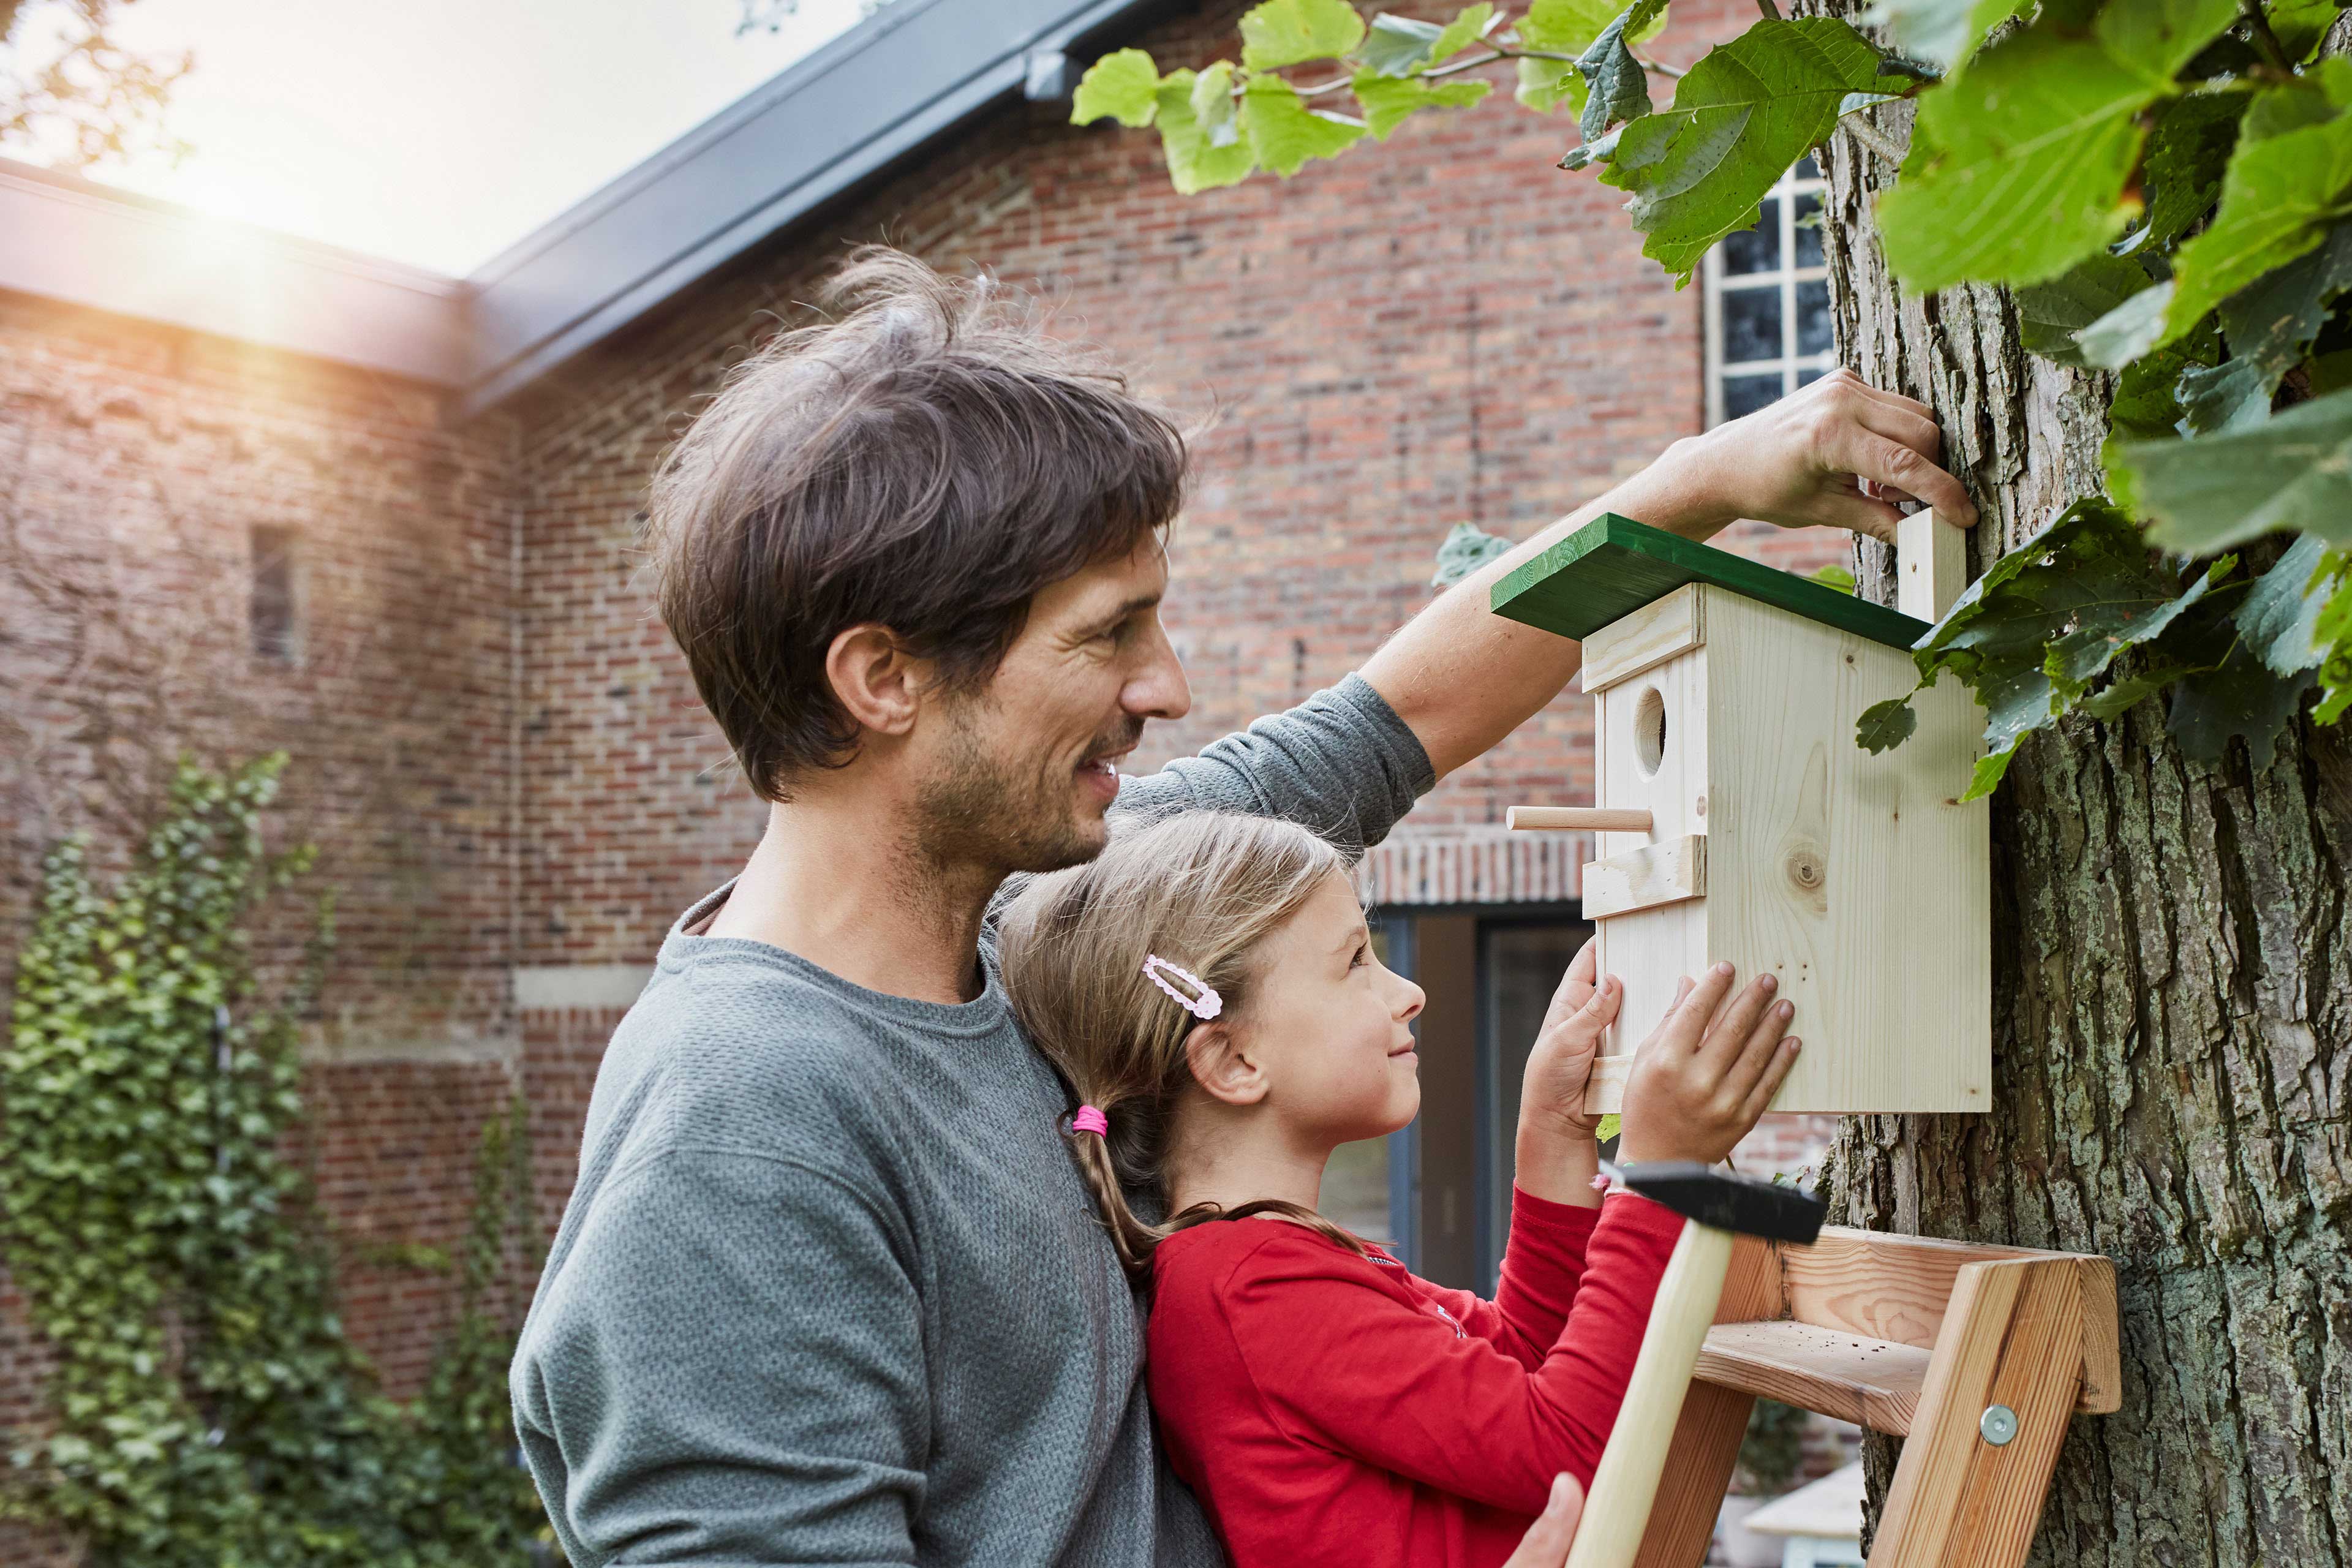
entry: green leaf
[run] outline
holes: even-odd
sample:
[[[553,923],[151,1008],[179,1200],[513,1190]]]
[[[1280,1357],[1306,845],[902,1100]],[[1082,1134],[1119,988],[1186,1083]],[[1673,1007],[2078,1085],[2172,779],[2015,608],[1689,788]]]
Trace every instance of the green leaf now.
[[[2210,436],[2189,442],[2119,443],[2111,449],[2107,473],[2119,499],[2152,521],[2148,537],[2162,547],[2201,555],[2277,531],[2312,533],[2338,548],[2352,545],[2352,390],[2308,401],[2245,430]]]
[[[2336,723],[2352,705],[2352,552],[2332,552],[2320,567],[2326,580],[2315,580],[2308,592],[2313,598],[2325,598],[2314,626],[2315,638],[2323,653],[2317,680],[2320,696],[2313,715],[2315,723]]]
[[[1685,282],[1711,246],[1726,235],[1756,223],[1760,198],[1796,160],[1830,132],[1845,94],[1874,89],[1879,54],[1842,19],[1816,17],[1792,21],[1764,20],[1703,57],[1677,84],[1673,106],[1628,122],[1601,181],[1631,194],[1628,207],[1649,256]]]
[[[1084,125],[1108,116],[1132,129],[1150,125],[1158,102],[1160,74],[1150,54],[1137,48],[1125,48],[1098,58],[1083,76],[1074,96],[1071,123]]]
[[[2146,221],[2117,248],[2124,255],[2142,250],[2163,251],[2210,211],[2219,195],[2222,177],[2252,94],[2242,90],[2197,92],[2177,99],[2160,110],[2147,144],[2141,181],[2147,211]]]
[[[2327,553],[2319,540],[2307,535],[2300,539],[2252,586],[2233,616],[2241,635],[2264,666],[2279,676],[2290,676],[2319,666],[2327,651],[2318,639],[2317,627],[2330,578],[2323,565]]]
[[[1244,15],[1239,25],[1244,44],[1243,63],[1251,71],[1268,71],[1307,61],[1348,55],[1365,40],[1366,26],[1354,6],[1344,0],[1266,0]]]
[[[1479,0],[1456,16],[1444,29],[1431,49],[1428,64],[1442,64],[1475,41],[1484,38],[1502,19],[1488,0]]]
[[[1879,0],[1857,19],[1865,26],[1884,26],[1898,52],[1948,70],[1964,63],[1977,49],[1990,30],[2022,7],[2024,0]]]
[[[2101,602],[2096,615],[2078,615],[2074,626],[2049,642],[2042,666],[2061,710],[2079,703],[2095,681],[2127,650],[2157,640],[2229,575],[2237,563],[2233,556],[2213,563],[2178,595],[2159,572],[2149,580],[2153,590],[2132,586],[2122,599]]]
[[[1297,92],[1278,76],[1262,75],[1250,78],[1244,86],[1240,114],[1248,141],[1258,163],[1287,179],[1311,159],[1333,157],[1361,137],[1368,128],[1363,122],[1309,110]]]
[[[1240,132],[1233,87],[1233,68],[1230,62],[1219,61],[1201,72],[1193,83],[1188,99],[1197,126],[1212,148],[1228,148],[1238,142]]]
[[[1358,71],[1350,84],[1372,135],[1383,142],[1397,125],[1417,110],[1432,107],[1466,108],[1482,100],[1492,85],[1482,79],[1430,82],[1416,77],[1400,79],[1381,76],[1368,69]]]
[[[2262,95],[2248,113],[2245,131],[2225,170],[2219,208],[2207,229],[2180,244],[2173,258],[2174,292],[2166,313],[2165,337],[2186,330],[2197,318],[2269,273],[2319,247],[2338,219],[2347,216],[2347,192],[2352,191],[2352,116],[2342,115],[2274,134],[2256,136],[2256,115],[2267,100],[2308,100],[2309,92],[2283,87]],[[2330,58],[2316,68],[2331,104],[2339,110],[2352,92],[2352,63]]]
[[[2103,9],[2089,37],[2062,28],[2048,19],[1991,45],[1968,68],[1921,96],[1912,144],[1899,182],[1879,198],[1878,214],[1887,262],[1906,287],[1927,293],[1965,280],[2031,284],[2058,275],[2114,240],[2138,209],[2126,189],[2146,138],[2140,111],[2171,91],[2171,74],[2237,16],[2234,0],[2143,0]]]
[[[2267,768],[2274,754],[2276,739],[2317,677],[2309,668],[2283,677],[2270,669],[2228,616],[2212,616],[2196,637],[2184,640],[2180,652],[2190,663],[2174,690],[2167,726],[2189,758],[2210,763],[2221,762],[2231,737],[2244,737],[2253,768]]]
[[[1583,53],[1623,8],[1612,0],[1535,0],[1515,28],[1521,43],[1528,47],[1573,56]]]
[[[1160,84],[1157,120],[1171,182],[1180,194],[1189,195],[1241,182],[1257,163],[1252,145],[1244,140],[1224,147],[1213,146],[1197,121],[1191,99],[1197,74],[1189,68],[1172,72]]]
[[[2074,335],[2082,363],[2094,368],[2117,369],[2141,358],[2171,335],[2166,330],[2167,316],[2174,292],[2174,285],[2169,279],[2129,297]]]
[[[2266,20],[2289,59],[2298,63],[2308,59],[2317,48],[2340,11],[2337,0],[2270,0],[2266,7]]]
[[[1820,584],[1840,593],[1852,595],[1856,593],[1858,584],[1853,572],[1842,564],[1833,563],[1825,564],[1808,574],[1808,580]]]
[[[2131,519],[2103,497],[2078,501],[2033,536],[1990,565],[1913,652],[1923,686],[1948,669],[1969,687],[1989,713],[1984,737],[1988,750],[1965,798],[1979,798],[1997,784],[2022,737],[2048,724],[2084,696],[2088,684],[2126,650],[2161,634],[2188,608],[2178,575],[2154,561]],[[2210,573],[2188,591],[2201,599],[2212,585]]]
[[[1874,754],[1887,751],[1907,740],[1916,730],[1917,717],[1907,696],[1879,702],[1865,709],[1857,720],[1856,742],[1861,748]]]
[[[2214,367],[2189,367],[2182,374],[2178,390],[2183,434],[2200,436],[2245,428],[2268,417],[2274,388],[2267,384],[2260,365],[2250,359],[2233,359]]]
[[[2148,288],[2151,280],[2145,270],[2136,263],[2100,251],[2049,282],[2019,288],[2015,292],[2021,342],[2028,351],[2057,363],[2080,368],[2086,364],[2074,334],[2104,317],[2126,299]]]
[[[1648,26],[1664,8],[1664,0],[1635,0],[1635,4],[1611,22],[1575,64],[1587,85],[1589,98],[1580,115],[1580,132],[1586,143],[1596,140],[1618,121],[1630,121],[1652,111],[1645,71],[1624,41],[1624,35]]]
[[[1601,1117],[1596,1123],[1594,1137],[1597,1142],[1605,1142],[1619,1136],[1622,1131],[1622,1116],[1616,1113],[1609,1113]]]
[[[1521,57],[1517,61],[1518,82],[1515,96],[1521,106],[1540,113],[1549,113],[1564,101],[1581,117],[1588,91],[1581,75],[1570,65],[1557,61]]]
[[[1372,18],[1361,52],[1363,68],[1381,76],[1403,78],[1431,63],[1434,46],[1446,30],[1438,24],[1384,13]]]
[[[1432,587],[1445,588],[1475,574],[1486,563],[1507,553],[1513,546],[1510,540],[1487,533],[1467,522],[1454,524],[1438,548]]]
[[[1444,26],[1388,13],[1373,18],[1360,55],[1365,68],[1386,77],[1402,78],[1443,62],[1483,36],[1496,21],[1494,6],[1486,0],[1467,7]]]
[[[2304,360],[2327,318],[2329,303],[2352,286],[2352,225],[2338,225],[2318,248],[2256,281],[2222,303],[2218,316],[2231,355],[2231,363],[2213,371],[2191,373],[2184,381],[2181,394],[2192,434],[2204,434],[2256,422],[2268,416],[2272,400],[2286,374]]]

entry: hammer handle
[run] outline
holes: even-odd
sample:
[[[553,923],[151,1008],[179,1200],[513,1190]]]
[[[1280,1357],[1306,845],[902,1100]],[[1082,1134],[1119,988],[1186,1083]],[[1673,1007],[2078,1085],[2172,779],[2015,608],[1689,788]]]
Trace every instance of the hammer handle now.
[[[1706,1332],[1712,1327],[1733,1251],[1734,1237],[1728,1232],[1686,1221],[1660,1283],[1625,1394],[1591,1484],[1566,1568],[1631,1568],[1641,1545],[1671,1442]]]

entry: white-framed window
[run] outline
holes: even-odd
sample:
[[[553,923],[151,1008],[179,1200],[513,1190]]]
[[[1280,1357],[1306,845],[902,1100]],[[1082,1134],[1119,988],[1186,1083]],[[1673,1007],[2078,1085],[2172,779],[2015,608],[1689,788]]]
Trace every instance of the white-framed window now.
[[[251,574],[249,587],[249,620],[252,651],[257,659],[293,666],[300,661],[299,586],[297,556],[297,533],[289,527],[257,524],[250,530]]]
[[[1707,253],[1703,262],[1708,426],[1752,413],[1818,377],[1836,363],[1825,268],[1818,221],[1824,180],[1810,154],[1789,170],[1761,201],[1756,226],[1727,236]]]

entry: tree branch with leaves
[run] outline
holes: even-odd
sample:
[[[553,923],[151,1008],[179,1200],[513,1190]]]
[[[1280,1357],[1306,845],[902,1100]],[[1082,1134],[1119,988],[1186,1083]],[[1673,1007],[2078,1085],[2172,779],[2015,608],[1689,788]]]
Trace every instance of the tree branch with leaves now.
[[[1971,281],[2011,288],[2027,349],[2063,364],[2116,373],[2105,495],[2083,500],[1986,571],[1915,652],[1924,684],[1950,671],[1988,708],[1987,754],[1967,793],[1995,789],[2022,738],[2074,711],[2103,720],[2167,692],[2171,731],[2189,756],[2212,761],[2242,736],[2258,766],[2314,689],[2322,724],[2352,709],[2352,62],[2319,56],[2338,9],[2331,0],[1884,0],[1860,21],[1766,14],[1674,77],[1671,102],[1653,103],[1648,79],[1668,73],[1636,53],[1667,25],[1664,0],[1538,0],[1515,17],[1481,2],[1444,24],[1360,13],[1345,0],[1266,0],[1241,18],[1242,60],[1162,74],[1144,51],[1125,48],[1097,62],[1078,88],[1072,121],[1156,127],[1175,187],[1192,195],[1268,171],[1286,177],[1426,110],[1479,103],[1492,85],[1467,73],[1508,65],[1528,110],[1575,110],[1580,139],[1559,162],[1622,191],[1645,255],[1685,284],[1710,247],[1758,221],[1760,202],[1787,168],[1842,130],[1902,170],[1875,207],[1875,235],[1899,283],[1921,294]],[[1857,742],[1881,751],[1912,732],[1906,699],[1865,714]],[[1872,110],[1902,99],[1916,107],[1907,150],[1871,123]],[[1345,75],[1303,88],[1283,73],[1336,63]],[[1360,118],[1315,104],[1345,89]]]

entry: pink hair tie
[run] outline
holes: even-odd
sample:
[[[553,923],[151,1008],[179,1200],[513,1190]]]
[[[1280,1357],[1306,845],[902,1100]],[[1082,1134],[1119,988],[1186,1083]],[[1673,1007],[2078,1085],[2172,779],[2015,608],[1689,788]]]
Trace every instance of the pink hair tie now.
[[[1222,1010],[1222,999],[1218,992],[1203,984],[1196,975],[1153,954],[1148,954],[1142,965],[1142,973],[1178,1004],[1202,1021],[1215,1019]],[[1166,975],[1172,975],[1187,984],[1196,994],[1188,996],[1172,985]]]
[[[1082,1105],[1073,1116],[1071,1124],[1073,1133],[1091,1132],[1098,1136],[1107,1136],[1108,1126],[1105,1113],[1090,1104]]]

